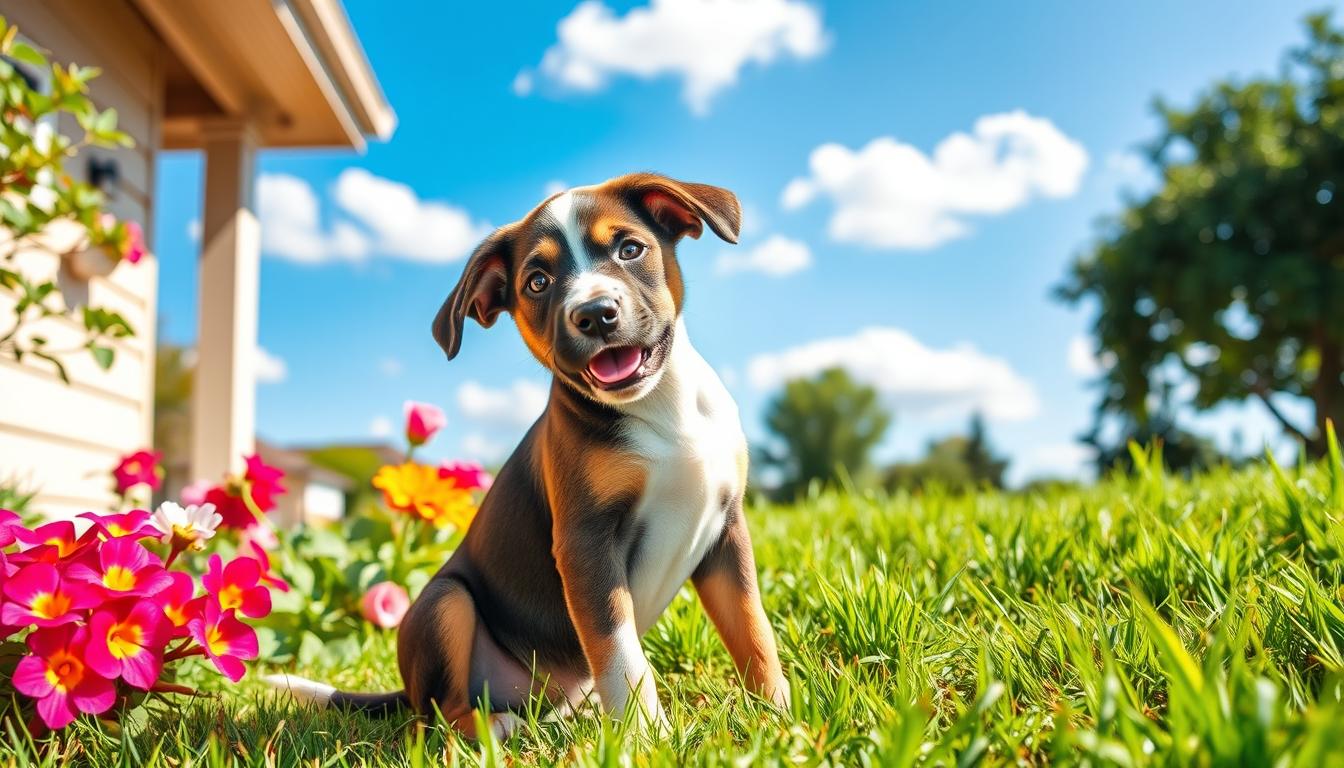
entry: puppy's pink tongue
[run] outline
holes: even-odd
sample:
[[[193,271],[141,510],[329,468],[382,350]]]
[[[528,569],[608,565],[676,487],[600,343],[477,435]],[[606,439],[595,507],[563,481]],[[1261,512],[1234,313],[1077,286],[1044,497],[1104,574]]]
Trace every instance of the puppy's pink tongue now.
[[[641,363],[641,350],[637,347],[627,346],[606,349],[596,355],[590,362],[588,366],[589,372],[600,382],[604,384],[611,384],[625,379],[634,374]]]

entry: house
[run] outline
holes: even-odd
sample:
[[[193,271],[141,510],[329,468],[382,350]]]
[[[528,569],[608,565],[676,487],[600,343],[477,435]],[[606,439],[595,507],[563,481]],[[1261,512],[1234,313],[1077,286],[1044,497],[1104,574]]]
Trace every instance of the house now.
[[[240,457],[254,450],[254,356],[256,347],[260,233],[252,196],[257,154],[269,148],[325,147],[360,151],[368,139],[387,140],[396,121],[338,0],[0,0],[0,11],[28,40],[49,51],[53,61],[99,66],[104,73],[91,83],[92,98],[99,108],[116,107],[120,127],[135,139],[134,149],[86,151],[71,171],[85,179],[96,168],[112,214],[139,222],[152,233],[156,157],[161,151],[201,151],[205,161],[199,284],[199,327],[190,455],[192,477],[217,478],[240,467]],[[157,266],[152,254],[138,264],[120,264],[107,275],[83,276],[54,253],[33,247],[18,254],[25,270],[59,276],[65,295],[120,311],[136,330],[135,338],[118,342],[115,366],[105,373],[88,360],[72,360],[68,386],[43,362],[0,359],[0,482],[13,481],[38,491],[35,506],[56,515],[106,507],[112,499],[107,473],[120,456],[152,442]],[[72,337],[77,330],[57,317],[39,331],[54,339]],[[11,312],[0,298],[0,317]]]

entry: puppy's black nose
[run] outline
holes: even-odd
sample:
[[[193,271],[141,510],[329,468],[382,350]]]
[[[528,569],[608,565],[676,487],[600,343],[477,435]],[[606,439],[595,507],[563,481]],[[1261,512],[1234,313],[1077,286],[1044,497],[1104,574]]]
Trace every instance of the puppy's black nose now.
[[[576,329],[583,334],[594,337],[604,337],[617,329],[619,325],[619,308],[616,300],[608,296],[602,296],[588,301],[573,310],[570,317],[571,321]]]

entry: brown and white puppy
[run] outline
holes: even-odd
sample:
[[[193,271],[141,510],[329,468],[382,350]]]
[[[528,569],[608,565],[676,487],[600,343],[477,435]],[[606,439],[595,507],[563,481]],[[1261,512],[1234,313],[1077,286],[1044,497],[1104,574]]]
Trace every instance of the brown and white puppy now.
[[[422,715],[438,710],[468,734],[474,734],[472,711],[488,694],[493,730],[503,735],[519,722],[513,712],[539,694],[566,711],[596,696],[607,711],[617,715],[636,705],[643,725],[661,725],[665,719],[639,638],[654,624],[689,577],[749,688],[782,707],[789,697],[772,630],[761,604],[750,537],[743,513],[748,451],[735,404],[716,374],[692,346],[681,317],[685,290],[674,247],[683,236],[699,237],[705,224],[720,238],[736,243],[740,222],[740,204],[729,190],[647,174],[633,174],[554,195],[518,221],[495,230],[475,251],[434,322],[434,336],[451,360],[458,353],[466,317],[489,328],[503,311],[511,314],[530,352],[555,375],[547,408],[500,471],[461,545],[414,602],[399,629],[398,660],[405,690],[392,694],[353,694],[290,679],[289,688],[333,705],[376,710],[407,704]]]

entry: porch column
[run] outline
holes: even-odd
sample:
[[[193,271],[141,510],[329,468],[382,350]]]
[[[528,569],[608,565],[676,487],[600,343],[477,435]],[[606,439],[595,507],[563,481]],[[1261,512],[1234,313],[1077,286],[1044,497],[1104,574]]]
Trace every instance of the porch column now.
[[[215,480],[242,467],[241,457],[254,451],[255,425],[255,360],[259,285],[260,229],[253,202],[254,175],[257,138],[251,125],[242,120],[221,120],[208,125],[205,132],[205,177],[199,281],[197,357],[193,394],[191,479]]]

